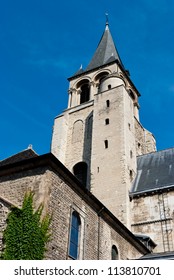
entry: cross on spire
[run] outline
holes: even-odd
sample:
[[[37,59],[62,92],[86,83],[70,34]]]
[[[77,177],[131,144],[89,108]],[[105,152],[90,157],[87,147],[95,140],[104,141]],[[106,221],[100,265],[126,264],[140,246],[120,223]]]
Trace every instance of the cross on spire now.
[[[106,26],[108,26],[109,25],[108,14],[109,13],[105,13],[106,19]]]

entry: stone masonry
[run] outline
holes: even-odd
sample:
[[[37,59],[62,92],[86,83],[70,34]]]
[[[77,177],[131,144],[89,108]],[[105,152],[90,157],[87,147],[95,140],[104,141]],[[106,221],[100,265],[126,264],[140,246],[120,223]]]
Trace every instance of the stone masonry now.
[[[69,253],[68,255],[71,214],[73,209],[78,212],[83,222],[81,224],[81,237],[79,259],[111,259],[111,248],[114,244],[118,249],[119,259],[128,259],[137,258],[148,252],[148,249],[135,238],[131,232],[126,228],[91,194],[86,190],[83,187],[73,175],[52,155],[48,154],[43,156],[38,157],[31,160],[26,160],[16,165],[15,163],[2,167],[0,173],[0,192],[3,197],[0,202],[1,210],[0,208],[1,218],[0,222],[1,230],[0,235],[2,238],[2,233],[5,227],[5,221],[10,208],[10,204],[21,207],[25,193],[30,190],[35,192],[34,200],[36,209],[43,202],[45,214],[48,211],[52,216],[51,229],[51,239],[48,245],[48,249],[46,255],[46,259],[69,259]],[[0,245],[2,248],[2,239]]]

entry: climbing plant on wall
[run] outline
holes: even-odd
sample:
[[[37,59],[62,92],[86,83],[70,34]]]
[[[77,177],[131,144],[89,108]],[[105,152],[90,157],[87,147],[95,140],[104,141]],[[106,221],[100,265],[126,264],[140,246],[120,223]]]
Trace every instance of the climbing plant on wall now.
[[[23,203],[22,208],[20,209],[16,207],[12,207],[11,211],[8,216],[7,221],[7,226],[3,234],[4,248],[1,258],[5,260],[40,260],[44,258],[44,254],[46,250],[46,245],[50,237],[49,228],[51,220],[50,216],[47,214],[42,218],[43,207],[41,204],[37,210],[34,210],[33,203],[33,198],[34,194],[31,192],[25,195]]]

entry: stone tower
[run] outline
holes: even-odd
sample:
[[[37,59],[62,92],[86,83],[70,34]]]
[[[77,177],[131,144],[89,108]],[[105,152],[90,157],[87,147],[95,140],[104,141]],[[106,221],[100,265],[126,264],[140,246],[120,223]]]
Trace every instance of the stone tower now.
[[[88,189],[115,215],[127,226],[130,228],[129,192],[134,178],[136,174],[137,166],[136,156],[142,154],[148,153],[156,150],[155,141],[152,134],[142,127],[139,121],[139,108],[138,99],[140,95],[130,78],[129,72],[124,67],[114,43],[107,22],[103,34],[92,59],[85,70],[81,69],[69,79],[69,95],[68,108],[60,115],[55,118],[52,141],[51,151],[82,183]]]

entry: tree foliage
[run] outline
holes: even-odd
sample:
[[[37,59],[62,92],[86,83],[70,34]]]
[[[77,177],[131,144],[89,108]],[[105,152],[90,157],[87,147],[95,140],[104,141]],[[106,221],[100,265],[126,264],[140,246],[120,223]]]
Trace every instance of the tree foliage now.
[[[1,258],[5,260],[40,260],[44,258],[44,254],[46,250],[46,245],[50,238],[49,229],[51,218],[47,215],[41,219],[43,208],[41,204],[36,211],[34,211],[33,202],[33,195],[35,195],[31,192],[26,194],[24,198],[23,204],[21,209],[17,208],[18,207],[13,207],[10,212],[7,219],[7,226],[3,234],[4,248]]]

